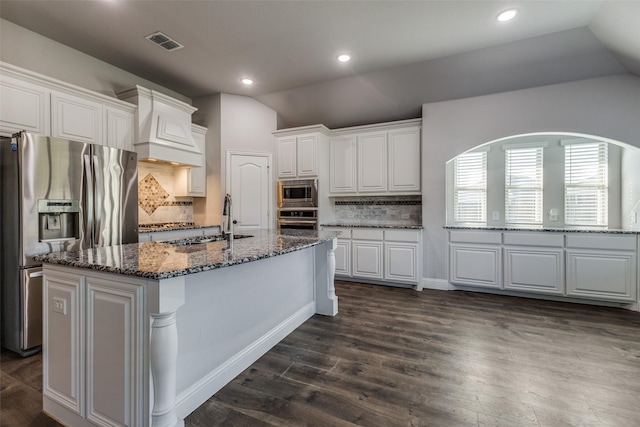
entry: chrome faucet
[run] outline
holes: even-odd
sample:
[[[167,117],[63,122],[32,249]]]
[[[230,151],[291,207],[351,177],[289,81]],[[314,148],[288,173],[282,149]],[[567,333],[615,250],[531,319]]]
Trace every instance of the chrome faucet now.
[[[234,233],[233,228],[234,222],[232,218],[232,200],[230,194],[226,194],[224,201],[223,210],[222,216],[227,216],[226,227],[223,227],[223,235],[226,235],[228,239],[228,246],[226,250],[233,251],[233,245]]]

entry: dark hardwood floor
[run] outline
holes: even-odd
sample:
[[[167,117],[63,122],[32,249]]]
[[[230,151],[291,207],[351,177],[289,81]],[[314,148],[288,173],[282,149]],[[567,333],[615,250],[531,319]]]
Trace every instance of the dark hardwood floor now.
[[[425,291],[341,282],[336,282],[340,313],[335,317],[314,316],[185,419],[186,427],[235,426],[541,426],[640,426],[640,313],[619,309],[465,292]],[[41,413],[41,360],[39,356],[22,360],[3,351],[0,373],[0,426],[50,426],[58,425]]]

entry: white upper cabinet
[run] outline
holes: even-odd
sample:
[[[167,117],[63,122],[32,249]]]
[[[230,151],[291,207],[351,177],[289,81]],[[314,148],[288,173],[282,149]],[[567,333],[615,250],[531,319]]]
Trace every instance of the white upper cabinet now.
[[[135,106],[123,101],[39,74],[10,64],[0,62],[0,134],[7,136],[20,131],[39,133],[44,135],[97,144],[133,151],[133,139]]]
[[[297,153],[296,157],[297,161],[297,177],[318,177],[318,149],[319,135],[306,135],[297,138]]]
[[[103,138],[102,132],[103,110],[102,104],[80,97],[64,93],[53,92],[51,100],[52,120],[51,136],[55,137],[89,143],[102,144]]]
[[[134,141],[134,108],[133,105],[130,109],[126,109],[110,107],[105,107],[105,135],[104,139],[107,146],[130,151],[135,151],[133,143]]]
[[[356,166],[357,162],[356,153],[356,136],[342,136],[340,137],[331,137],[330,142],[330,193],[345,193],[347,194],[356,192]]]
[[[203,156],[203,166],[199,167],[188,167],[176,168],[174,174],[174,191],[176,196],[206,197],[206,157],[205,136],[208,129],[198,125],[192,124],[192,134],[195,141]]]
[[[0,81],[0,133],[5,136],[11,136],[12,134],[23,130],[43,134],[49,134],[50,124],[50,90],[44,87],[3,75]]]
[[[334,130],[330,145],[330,193],[337,195],[357,194],[378,195],[403,194],[420,194],[421,140],[419,119]]]
[[[297,165],[296,167],[297,159],[297,137],[285,137],[277,139],[277,156],[278,178],[295,178],[297,174]]]
[[[391,131],[388,134],[388,190],[391,192],[419,192],[421,189],[421,139],[419,126],[410,128]]]
[[[321,125],[315,125],[277,131],[273,133],[276,137],[277,173],[278,180],[279,179],[314,178],[319,176],[319,150],[327,135],[328,129]]]
[[[358,177],[358,192],[383,192],[387,190],[387,136],[386,132],[357,135],[357,145],[358,161],[357,165]]]

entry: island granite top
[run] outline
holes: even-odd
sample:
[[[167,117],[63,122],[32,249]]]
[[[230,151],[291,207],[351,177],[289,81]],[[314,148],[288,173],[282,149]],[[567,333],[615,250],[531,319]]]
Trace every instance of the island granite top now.
[[[33,259],[39,262],[159,280],[202,272],[272,257],[314,246],[333,239],[339,233],[326,231],[286,230],[279,233],[272,230],[252,230],[249,237],[234,239],[233,252],[225,251],[228,243],[224,240],[201,243],[194,243],[194,239],[177,240],[173,243],[161,242],[148,242],[118,245],[92,249],[36,255]],[[204,239],[209,236],[201,236],[197,239]],[[209,237],[216,238],[220,236],[215,235]]]
[[[640,230],[611,229],[601,228],[595,228],[591,229],[587,228],[549,228],[519,227],[497,226],[445,226],[442,228],[449,230],[465,230],[488,231],[499,231],[534,232],[574,233],[592,233],[615,234],[640,234]]]

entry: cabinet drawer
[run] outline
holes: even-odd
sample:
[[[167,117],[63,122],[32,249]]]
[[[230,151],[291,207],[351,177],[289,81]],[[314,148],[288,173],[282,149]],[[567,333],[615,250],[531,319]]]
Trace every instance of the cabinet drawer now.
[[[541,233],[537,232],[525,233],[515,232],[517,233],[505,232],[504,235],[504,245],[511,245],[534,246],[563,247],[564,243],[564,234],[560,233],[554,234]]]
[[[352,229],[352,238],[360,240],[377,240],[382,241],[384,234],[384,230],[380,229]]]
[[[490,231],[450,231],[449,238],[450,242],[461,243],[476,243],[499,244],[501,243],[501,239],[502,233],[498,232]]]
[[[567,247],[574,248],[594,249],[603,250],[636,250],[636,239],[635,235],[614,235],[592,234],[580,234],[576,233],[567,235]]]
[[[412,230],[385,230],[385,241],[391,241],[406,242],[419,243],[420,231]]]

